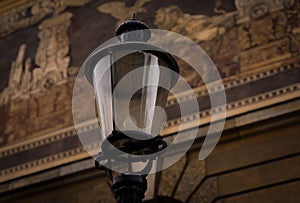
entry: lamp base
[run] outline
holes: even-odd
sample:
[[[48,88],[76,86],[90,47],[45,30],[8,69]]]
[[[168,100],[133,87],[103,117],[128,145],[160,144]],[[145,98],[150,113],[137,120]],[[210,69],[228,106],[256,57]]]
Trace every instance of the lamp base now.
[[[138,175],[129,175],[123,174],[119,176],[118,176],[113,179],[113,183],[112,188],[114,195],[118,203],[142,203],[142,199],[144,198],[144,194],[147,189],[147,181],[145,177],[146,176]]]
[[[95,167],[101,170],[105,170],[108,176],[112,182],[112,190],[115,197],[118,203],[142,203],[143,197],[144,199],[144,194],[147,189],[147,183],[146,176],[150,173],[155,156],[138,156],[133,158],[127,159],[121,156],[117,153],[113,154],[114,147],[130,155],[143,155],[147,154],[150,155],[156,152],[163,150],[167,145],[161,136],[152,137],[144,133],[135,131],[125,131],[126,133],[118,131],[113,131],[113,133],[101,144],[102,152],[99,153],[95,159]],[[122,162],[125,164],[129,164],[141,162],[148,162],[142,170],[137,172],[133,172],[131,167],[127,169],[129,170],[125,173],[120,173],[116,177],[116,175],[108,166],[113,161],[117,161]],[[146,140],[137,140],[130,137],[125,134],[129,134],[134,136],[138,136],[142,138],[146,138]],[[101,161],[106,161],[107,165],[100,165]]]

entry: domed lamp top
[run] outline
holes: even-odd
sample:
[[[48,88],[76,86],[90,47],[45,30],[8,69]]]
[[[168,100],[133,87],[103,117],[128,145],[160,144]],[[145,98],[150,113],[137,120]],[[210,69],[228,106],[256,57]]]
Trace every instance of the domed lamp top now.
[[[118,27],[116,30],[116,36],[118,36],[121,42],[122,41],[144,41],[144,42],[148,41],[151,37],[151,32],[147,24],[141,21],[137,20],[135,13],[133,13],[133,17],[131,19],[124,22],[120,25]],[[132,32],[135,31],[137,32]]]

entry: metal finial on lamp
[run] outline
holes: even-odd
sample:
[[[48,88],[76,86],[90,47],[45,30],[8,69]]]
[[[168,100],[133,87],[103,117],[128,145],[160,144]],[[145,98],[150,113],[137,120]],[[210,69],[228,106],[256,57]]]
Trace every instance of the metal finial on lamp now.
[[[133,17],[131,19],[124,22],[120,25],[118,27],[116,30],[116,36],[118,36],[121,42],[122,41],[142,41],[147,42],[151,37],[151,33],[147,24],[141,21],[137,20],[136,15],[137,14],[133,13]],[[132,32],[132,31],[136,31],[137,32]]]

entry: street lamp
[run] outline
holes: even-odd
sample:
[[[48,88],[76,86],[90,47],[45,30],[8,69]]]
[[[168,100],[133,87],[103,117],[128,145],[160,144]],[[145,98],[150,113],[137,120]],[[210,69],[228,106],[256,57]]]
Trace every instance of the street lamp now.
[[[136,203],[142,202],[147,186],[146,176],[150,171],[152,166],[152,162],[156,157],[147,156],[147,161],[139,155],[150,155],[163,149],[168,145],[159,134],[163,127],[166,116],[164,110],[166,106],[168,94],[168,90],[174,86],[178,78],[179,68],[174,58],[163,50],[152,44],[147,42],[151,37],[151,32],[146,24],[136,19],[135,14],[131,19],[124,22],[117,29],[116,34],[119,40],[117,43],[102,48],[96,51],[86,59],[84,65],[86,77],[93,87],[95,92],[100,128],[100,132],[103,142],[101,146],[101,151],[96,160],[96,167],[104,169],[112,181],[112,189],[115,197],[119,203],[124,202]],[[111,170],[108,166],[116,160],[122,162],[126,165],[128,170],[122,173],[117,173]],[[141,169],[135,170],[134,165],[139,162],[147,163]],[[124,153],[114,153],[116,148]],[[105,167],[102,163],[106,162]]]

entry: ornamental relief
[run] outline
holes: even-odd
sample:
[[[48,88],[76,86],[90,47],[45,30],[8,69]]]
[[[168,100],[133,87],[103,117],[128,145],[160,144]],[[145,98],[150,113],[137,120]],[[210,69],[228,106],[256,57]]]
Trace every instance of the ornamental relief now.
[[[210,41],[221,35],[223,35],[229,28],[233,27],[233,22],[234,24],[233,18],[235,14],[234,12],[221,15],[218,15],[210,17],[205,15],[193,15],[186,13],[180,8],[176,5],[172,5],[167,7],[163,7],[156,11],[155,21],[154,23],[159,29],[163,29],[179,33],[193,40],[198,43],[205,41]]]
[[[66,129],[73,126],[71,111],[72,105],[71,101],[73,88],[73,77],[79,69],[75,67],[69,67],[71,58],[70,47],[72,45],[70,28],[72,17],[77,13],[65,12],[68,5],[83,5],[91,0],[62,1],[40,0],[35,4],[30,6],[31,10],[26,12],[29,7],[21,7],[15,10],[21,14],[12,18],[11,14],[5,14],[7,18],[0,18],[0,35],[2,36],[19,29],[37,23],[48,14],[53,14],[52,18],[47,18],[39,24],[38,29],[39,44],[34,57],[25,57],[30,44],[21,44],[14,60],[11,63],[11,67],[8,86],[0,94],[1,121],[0,128],[0,146],[10,146],[13,152],[15,148],[15,143],[24,143],[31,146],[33,137],[43,140],[48,136],[54,141],[65,138],[57,136],[59,131],[64,130],[69,133]],[[227,89],[239,88],[240,84],[254,82],[270,75],[267,74],[284,74],[285,68],[277,65],[276,70],[282,69],[281,73],[271,70],[272,72],[262,69],[259,77],[240,73],[279,61],[283,61],[299,54],[300,43],[300,21],[299,2],[293,7],[284,8],[283,1],[275,1],[261,0],[259,4],[253,4],[253,10],[256,15],[251,17],[250,9],[244,5],[248,2],[259,2],[257,1],[237,1],[240,7],[237,12],[227,13],[219,7],[222,1],[218,0],[216,4],[215,12],[217,16],[209,16],[198,14],[191,14],[176,5],[162,7],[154,11],[154,23],[158,28],[171,30],[187,36],[201,45],[213,60],[223,77],[229,77],[224,80]],[[130,13],[134,10],[138,13],[146,12],[146,6],[155,1],[145,0],[138,0],[130,6],[126,5],[121,1],[104,3],[93,8],[98,13],[110,13],[116,21],[112,22],[117,24],[127,17],[126,12]],[[247,97],[242,101],[234,101],[228,105],[227,109],[240,113],[244,113],[243,109],[256,102],[264,102],[269,104],[269,98],[276,96],[284,98],[284,90],[276,92],[269,92],[262,96]],[[199,201],[210,202],[214,199],[218,192],[215,179],[209,179],[200,186],[199,190],[201,195],[190,200],[195,202]],[[202,79],[192,72],[184,62],[179,61],[182,75],[190,82],[192,87],[199,87]],[[178,123],[176,119],[167,123],[166,129],[173,133],[173,126],[177,129]],[[73,107],[82,113],[81,118],[85,119],[85,106]],[[266,8],[261,2],[277,2]],[[285,90],[287,91],[299,91],[299,85]],[[193,176],[189,178],[202,180],[204,172],[197,177]],[[206,94],[198,91],[197,96],[201,97]],[[210,115],[207,109],[201,116]],[[110,11],[113,7],[117,8],[119,12]],[[187,123],[196,118],[191,115]],[[73,156],[75,154],[69,154],[64,157]],[[182,200],[188,197],[181,195]],[[79,99],[86,99],[82,95]],[[270,88],[274,87],[270,82]],[[84,95],[86,90],[82,90]],[[179,185],[178,190],[182,189]]]
[[[69,48],[70,44],[68,34],[68,30],[71,23],[72,12],[65,12],[49,19],[44,20],[38,27],[39,30],[38,35],[40,41],[36,51],[34,61],[30,57],[24,58],[28,44],[22,44],[19,49],[16,59],[11,62],[11,67],[8,85],[0,95],[0,105],[4,106],[6,114],[5,118],[6,123],[2,123],[1,129],[3,129],[2,136],[0,140],[0,145],[13,142],[17,140],[22,140],[35,135],[39,132],[52,131],[50,129],[72,125],[72,116],[61,116],[66,110],[70,112],[71,104],[72,85],[68,81],[68,77],[74,68],[68,68],[70,63]],[[57,85],[61,86],[58,88],[52,88]]]
[[[235,5],[237,9],[239,14],[239,19],[237,20],[238,24],[246,21],[258,19],[262,17],[267,15],[269,13],[284,9],[290,8],[291,7],[295,4],[295,0],[235,0]]]
[[[193,15],[185,12],[176,5],[160,8],[156,11],[154,24],[160,29],[164,29],[176,32],[188,37],[201,45],[212,59],[220,71],[222,76],[225,77],[241,72],[240,67],[246,66],[252,62],[246,53],[240,51],[259,46],[281,38],[289,31],[288,41],[290,49],[288,52],[297,52],[299,46],[299,22],[299,18],[295,4],[295,0],[274,0],[270,1],[262,0],[250,0],[252,1],[238,0],[234,1],[238,12],[233,12],[227,13],[219,8],[222,4],[222,0],[216,0],[214,10],[217,15],[211,17],[203,15]],[[10,85],[0,96],[0,103],[7,103],[11,97],[18,98],[21,91],[39,89],[40,90],[48,89],[58,82],[67,78],[67,69],[70,59],[67,55],[69,50],[69,40],[67,34],[67,29],[70,25],[71,13],[59,14],[69,6],[81,6],[92,0],[76,0],[66,1],[58,0],[54,1],[48,0],[42,0],[27,5],[27,13],[24,5],[15,10],[20,12],[25,19],[29,22],[31,17],[38,16],[44,16],[51,13],[55,16],[40,23],[38,35],[40,39],[40,43],[35,58],[35,63],[39,68],[31,67],[32,59],[23,59],[25,62],[19,61],[26,50],[26,45],[21,48],[18,56],[15,62],[12,62],[12,72],[17,72]],[[117,20],[116,24],[122,22],[125,18],[129,18],[132,12],[140,13],[146,11],[145,5],[149,4],[150,0],[138,0],[130,6],[126,6],[124,2],[116,1],[100,4],[96,9],[101,13],[109,14]],[[14,25],[14,23],[25,25],[17,15],[13,15],[5,12],[6,17],[2,19],[1,26],[10,25],[6,27],[17,29]],[[195,87],[201,84],[201,79],[190,75],[190,69],[184,64],[180,64],[183,66],[182,71],[183,76],[187,77],[193,87]],[[24,79],[17,75],[22,68],[24,71]],[[252,18],[251,10],[257,10],[257,17]],[[21,90],[15,87],[17,83],[23,83]],[[42,79],[46,72],[49,77]],[[268,5],[264,6],[260,10],[258,5]],[[3,27],[0,30],[4,32],[7,28]],[[14,16],[14,18],[5,18],[8,16]],[[246,22],[243,19],[253,19]],[[32,73],[28,70],[34,68]],[[245,22],[236,26],[241,21]],[[271,11],[270,15],[265,15]],[[278,50],[279,54],[283,51]],[[264,57],[259,60],[265,60]],[[284,9],[284,11],[277,11]],[[278,55],[275,53],[274,57]],[[20,68],[21,65],[25,67]]]
[[[69,1],[63,0],[38,0],[36,1],[30,1],[26,3],[16,7],[12,10],[7,11],[0,14],[0,37],[8,35],[8,34],[17,30],[23,28],[33,25],[37,23],[45,17],[50,14],[57,15],[65,10],[69,6],[81,6],[93,0],[67,0]]]
[[[45,75],[52,71],[56,76],[56,80],[62,80],[67,78],[67,69],[69,65],[70,59],[67,55],[69,51],[69,46],[70,42],[67,33],[68,29],[71,23],[70,18],[71,20],[72,14],[67,12],[56,17],[43,21],[39,26],[40,31],[38,34],[40,41],[36,54],[35,59],[35,64],[39,65],[40,69],[34,69],[33,75],[36,75],[35,80],[39,80],[43,77],[41,74]],[[33,85],[38,85],[37,83]],[[55,83],[55,79],[53,82]]]
[[[75,74],[78,68],[69,68],[71,59],[70,48],[71,43],[68,34],[72,18],[74,14],[70,12],[62,12],[70,5],[77,6],[86,4],[90,0],[76,0],[65,3],[61,1],[40,0],[37,4],[32,5],[28,19],[34,16],[41,16],[50,12],[54,16],[46,19],[39,24],[38,29],[39,44],[34,57],[25,57],[28,44],[22,44],[19,48],[16,58],[12,61],[8,85],[0,95],[0,103],[8,115],[3,126],[5,136],[10,136],[4,140],[14,141],[48,127],[51,132],[47,118],[57,126],[64,127],[73,125],[71,117],[57,118],[67,111],[71,105],[72,81],[69,77]],[[253,6],[258,2],[273,2],[267,10],[272,13],[241,23],[242,16],[249,16],[250,10],[244,6],[246,1],[235,1],[239,11],[227,13],[219,8],[221,1],[217,1],[215,12],[220,15],[210,16],[188,13],[175,4],[154,11],[154,24],[159,28],[173,31],[182,34],[200,44],[212,59],[223,77],[227,77],[282,60],[287,59],[299,54],[300,43],[300,26],[299,3],[294,3],[293,7],[284,8],[289,4],[281,3],[284,1],[250,1]],[[146,5],[150,4],[150,0],[138,0],[129,6],[119,1],[104,3],[92,8],[97,13],[108,13],[114,17],[116,23],[120,22],[126,13],[131,15],[131,11],[135,10],[138,14],[146,11]],[[190,82],[192,87],[199,87],[202,79],[183,62],[179,61],[182,75]],[[21,27],[14,27],[15,23],[25,25],[18,17],[11,21],[7,20],[4,24],[15,30]],[[21,124],[17,127],[13,127],[15,123]],[[112,11],[114,6],[118,12]],[[0,137],[0,144],[4,142]],[[291,4],[295,1],[287,1]],[[59,88],[51,88],[59,85]],[[19,116],[20,112],[25,116]],[[28,123],[30,119],[34,123]],[[5,31],[5,27],[0,32]]]
[[[35,57],[35,63],[38,67],[33,67],[31,58],[24,59],[24,55],[26,51],[27,44],[22,44],[19,49],[17,57],[11,64],[10,74],[8,86],[0,95],[0,104],[5,104],[17,98],[22,99],[28,98],[31,93],[48,90],[56,84],[66,82],[67,77],[67,69],[69,65],[70,59],[68,55],[70,42],[67,33],[69,26],[70,26],[72,14],[68,12],[66,12],[42,22],[39,26],[39,31],[38,36],[40,40],[38,48]]]
[[[102,13],[108,14],[112,16],[119,21],[116,22],[116,27],[126,20],[130,19],[131,18],[133,13],[139,14],[138,13],[146,12],[146,9],[143,7],[146,3],[152,1],[150,0],[136,0],[136,1],[133,5],[128,7],[126,5],[125,7],[125,2],[119,1],[114,1],[102,4],[99,6],[98,6],[97,10]]]
[[[299,4],[292,0],[288,1],[275,1],[257,0],[247,1],[237,0],[235,3],[238,11],[229,13],[223,12],[219,15],[210,17],[203,15],[193,15],[186,13],[176,5],[160,8],[156,13],[155,24],[159,28],[173,31],[181,34],[191,39],[199,44],[207,53],[214,62],[219,70],[222,77],[238,74],[263,65],[286,59],[299,54],[300,47],[299,40],[299,22],[300,18],[299,11]],[[201,79],[197,78],[195,74],[182,64],[184,67],[181,72],[184,77],[188,77],[189,81],[193,81],[192,87],[201,85]],[[265,4],[267,12],[259,11],[259,6]],[[257,10],[255,18],[251,16],[250,10]]]
[[[265,65],[284,60],[299,55],[300,51],[300,18],[299,11],[300,5],[298,1],[291,7],[278,11],[273,12],[267,15],[255,20],[245,22],[239,25],[237,29],[240,48],[240,55],[241,61],[240,65],[243,72],[252,69],[261,67]]]
[[[252,47],[259,46],[266,44],[277,39],[279,39],[285,36],[288,23],[285,14],[282,12],[274,12],[260,20],[253,21],[245,23],[244,24],[239,26],[239,30],[238,30],[242,49],[247,49]]]
[[[221,15],[210,16],[202,15],[193,15],[186,13],[176,5],[165,7],[163,7],[156,11],[155,25],[160,29],[169,30],[184,35],[200,45],[214,62],[219,70],[222,77],[226,77],[235,74],[239,72],[239,50],[235,25],[235,20],[236,12],[232,12],[226,13],[224,10]],[[181,74],[190,82],[191,87],[196,87],[202,84],[201,78],[186,65],[186,64],[179,62],[180,67],[184,67],[181,70]],[[184,49],[184,45],[182,45],[182,51],[188,53],[188,49]],[[180,47],[180,42],[176,42]]]

